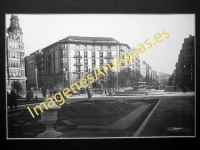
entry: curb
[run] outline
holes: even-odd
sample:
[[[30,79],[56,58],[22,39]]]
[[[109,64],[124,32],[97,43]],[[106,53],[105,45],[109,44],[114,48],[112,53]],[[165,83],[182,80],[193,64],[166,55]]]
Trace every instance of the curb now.
[[[160,100],[159,100],[152,110],[148,115],[141,125],[138,129],[133,135],[133,137],[138,137],[141,133],[145,127],[153,113],[160,102]]]

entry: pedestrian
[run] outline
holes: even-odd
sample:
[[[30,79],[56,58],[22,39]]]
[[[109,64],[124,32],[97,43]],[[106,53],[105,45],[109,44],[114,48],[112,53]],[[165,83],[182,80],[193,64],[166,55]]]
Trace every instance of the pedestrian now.
[[[13,88],[11,91],[10,102],[11,100],[11,111],[13,108],[14,105],[16,110],[17,108],[17,94],[15,90]]]
[[[110,91],[111,97],[113,96],[113,92],[112,87]]]
[[[107,95],[107,92],[105,88],[105,95]]]
[[[184,91],[184,93],[187,94],[187,90],[185,86]]]
[[[31,101],[30,100],[30,94],[28,92],[26,96],[27,102]]]
[[[52,95],[53,91],[51,89],[50,91],[50,97],[52,97]]]
[[[35,97],[35,102],[37,102],[38,101],[37,94]]]
[[[90,98],[91,97],[90,92],[88,89],[88,98]]]
[[[49,98],[50,94],[50,91],[47,87],[46,94],[46,96],[47,94]]]
[[[174,93],[176,90],[176,86],[174,86]]]
[[[10,98],[11,96],[9,92],[7,90],[7,100],[8,106],[10,106],[10,111],[12,109],[11,106],[12,107]]]

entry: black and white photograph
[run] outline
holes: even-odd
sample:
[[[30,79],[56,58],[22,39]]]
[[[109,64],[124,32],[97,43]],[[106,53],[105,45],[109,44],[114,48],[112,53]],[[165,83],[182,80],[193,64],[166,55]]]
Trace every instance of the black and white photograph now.
[[[195,18],[195,14],[180,13],[156,14],[100,14],[40,13],[5,13],[5,48],[6,116],[6,133],[7,139],[80,139],[147,138],[162,137],[167,138],[196,137],[196,52]]]

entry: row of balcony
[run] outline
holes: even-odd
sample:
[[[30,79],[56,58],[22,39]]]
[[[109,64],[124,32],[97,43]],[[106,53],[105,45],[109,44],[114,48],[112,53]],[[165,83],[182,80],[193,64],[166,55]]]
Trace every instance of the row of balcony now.
[[[111,48],[103,49],[102,48],[98,49],[84,48],[77,48],[79,49],[75,48],[74,50],[76,51],[85,50],[89,50],[100,51],[98,50],[105,51],[109,51],[107,50],[111,51],[112,49]],[[120,48],[119,49],[121,51],[126,51],[124,49]],[[62,49],[68,49],[68,47],[62,47]],[[113,50],[117,50],[118,49],[113,49]]]
[[[88,64],[84,63],[85,64],[80,63],[74,63],[74,66],[80,66],[84,65],[87,66],[89,64],[87,63]],[[90,64],[93,66],[97,64],[95,63]],[[100,66],[105,64],[102,63],[99,64]]]
[[[115,57],[111,56],[103,56],[105,57],[101,56],[99,58],[109,59],[113,59]],[[80,55],[77,55],[73,56],[73,58],[82,58],[82,56]],[[94,56],[90,57],[93,58],[97,58]],[[84,56],[84,58],[89,58],[86,56]]]

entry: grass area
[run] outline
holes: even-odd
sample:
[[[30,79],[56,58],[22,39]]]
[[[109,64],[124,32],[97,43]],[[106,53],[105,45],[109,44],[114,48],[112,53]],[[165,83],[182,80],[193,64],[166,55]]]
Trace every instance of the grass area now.
[[[133,102],[123,103],[117,103],[109,101],[109,103],[104,102],[106,101],[101,102],[95,101],[94,104],[90,104],[91,102],[87,104],[87,101],[80,101],[82,102],[72,104],[71,106],[64,105],[58,113],[58,119],[61,120],[70,120],[70,121],[79,125],[99,125],[97,126],[105,125],[109,125],[126,115],[132,111],[138,108],[141,104],[134,104]],[[129,105],[132,104],[134,105]]]

